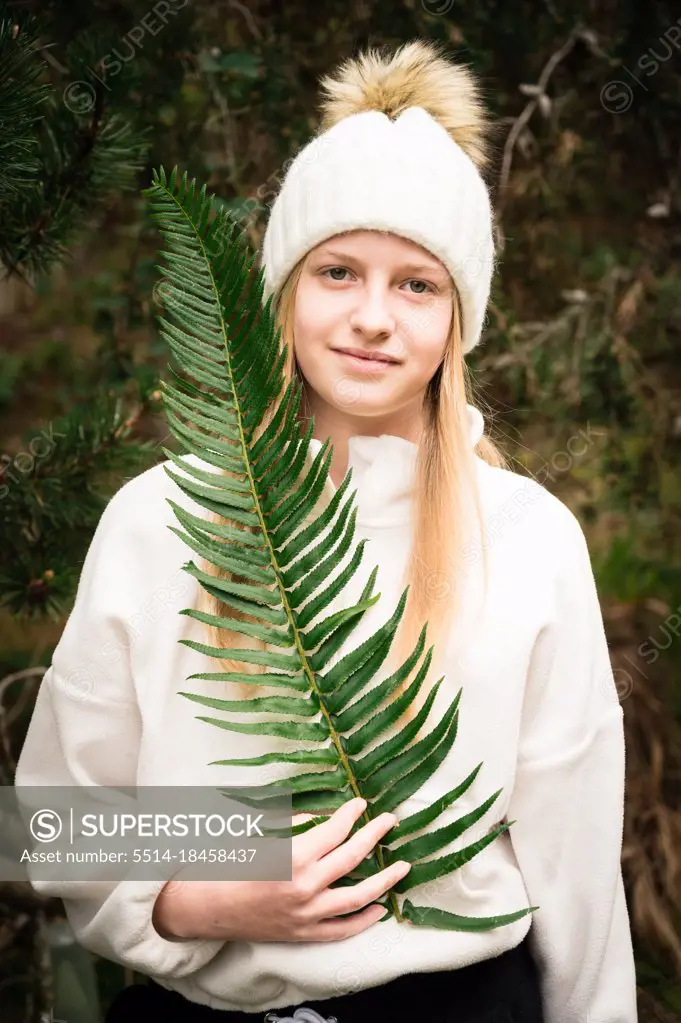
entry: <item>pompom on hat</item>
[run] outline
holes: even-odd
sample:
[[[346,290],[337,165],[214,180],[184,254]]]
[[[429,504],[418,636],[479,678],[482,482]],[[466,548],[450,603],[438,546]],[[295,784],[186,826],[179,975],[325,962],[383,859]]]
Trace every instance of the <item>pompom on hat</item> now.
[[[462,351],[466,355],[480,340],[495,264],[491,202],[481,171],[488,159],[486,145],[487,119],[471,70],[444,57],[439,44],[418,40],[400,46],[390,57],[373,48],[346,62],[319,83],[327,96],[321,103],[322,116],[319,133],[299,152],[291,164],[273,204],[263,240],[261,259],[265,282],[264,299],[277,294],[294,266],[309,250],[338,233],[361,229],[390,231],[422,246],[445,264],[458,288],[462,313]]]

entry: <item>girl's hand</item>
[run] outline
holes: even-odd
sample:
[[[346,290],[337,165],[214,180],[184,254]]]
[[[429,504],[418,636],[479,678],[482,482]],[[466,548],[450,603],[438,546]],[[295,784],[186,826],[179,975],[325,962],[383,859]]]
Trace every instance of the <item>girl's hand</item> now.
[[[373,876],[346,887],[331,890],[328,886],[359,865],[397,821],[393,814],[384,814],[366,824],[348,839],[348,834],[366,807],[365,800],[353,799],[339,807],[326,821],[292,838],[292,880],[266,882],[178,881],[177,876],[162,889],[155,903],[152,920],[162,937],[262,941],[337,941],[364,931],[385,914],[385,908],[371,904],[407,874],[412,865],[399,860]],[[293,817],[293,824],[312,818],[310,813]]]

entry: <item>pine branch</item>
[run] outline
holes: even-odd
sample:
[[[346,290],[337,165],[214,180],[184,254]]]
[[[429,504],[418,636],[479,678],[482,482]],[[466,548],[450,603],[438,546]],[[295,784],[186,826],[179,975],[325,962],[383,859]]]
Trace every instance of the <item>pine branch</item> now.
[[[39,25],[34,19],[11,19],[0,2],[0,108],[7,101],[0,116],[0,134],[9,140],[4,154],[6,165],[0,173],[0,215],[4,227],[0,239],[0,259],[8,276],[18,275],[23,280],[45,273],[54,262],[64,262],[88,218],[120,192],[134,189],[149,147],[148,128],[141,130],[121,115],[101,81],[95,79],[87,94],[86,109],[77,109],[48,85],[38,85],[38,79],[46,74],[47,65],[37,52]],[[83,66],[93,51],[93,44],[81,43],[74,50],[75,78],[83,72]],[[6,136],[5,120],[13,123]]]
[[[2,454],[0,470],[0,604],[16,615],[31,618],[46,615],[58,620],[65,613],[75,592],[82,561],[94,529],[111,494],[120,484],[121,475],[134,475],[147,466],[156,445],[154,441],[141,442],[130,438],[137,414],[126,416],[120,400],[104,396],[88,409],[76,408],[26,441],[21,452],[13,456]]]
[[[40,62],[35,56],[39,43],[35,20],[30,16],[20,27],[2,5],[0,9],[0,196],[16,196],[20,189],[31,184],[39,170],[37,151],[36,125],[44,115],[44,110],[50,94],[49,86],[38,82],[41,72]]]

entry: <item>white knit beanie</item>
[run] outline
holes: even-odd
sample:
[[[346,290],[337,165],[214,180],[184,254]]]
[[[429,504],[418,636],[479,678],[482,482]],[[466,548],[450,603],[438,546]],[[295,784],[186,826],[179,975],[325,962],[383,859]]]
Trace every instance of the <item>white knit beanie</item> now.
[[[328,97],[323,103],[320,133],[299,152],[291,164],[273,204],[263,241],[261,257],[265,283],[263,301],[280,290],[292,269],[310,249],[340,232],[362,229],[389,230],[422,246],[445,264],[458,288],[462,311],[462,352],[468,354],[480,339],[495,263],[491,202],[480,168],[488,161],[485,145],[486,117],[474,79],[467,67],[449,61],[436,43],[418,40],[403,45],[390,57],[373,50],[345,62],[336,73],[320,82]]]

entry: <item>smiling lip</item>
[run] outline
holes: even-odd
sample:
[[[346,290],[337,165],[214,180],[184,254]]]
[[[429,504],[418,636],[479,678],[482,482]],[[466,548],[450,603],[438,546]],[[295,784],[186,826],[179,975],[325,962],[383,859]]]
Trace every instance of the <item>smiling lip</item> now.
[[[397,360],[387,355],[371,354],[364,354],[358,350],[350,349],[335,349],[340,354],[348,356],[359,361],[375,363],[380,365],[385,364],[391,365],[398,364]]]
[[[357,357],[349,353],[339,350],[335,350],[345,361],[348,369],[355,373],[376,377],[390,368],[394,368],[398,363],[390,361]]]

